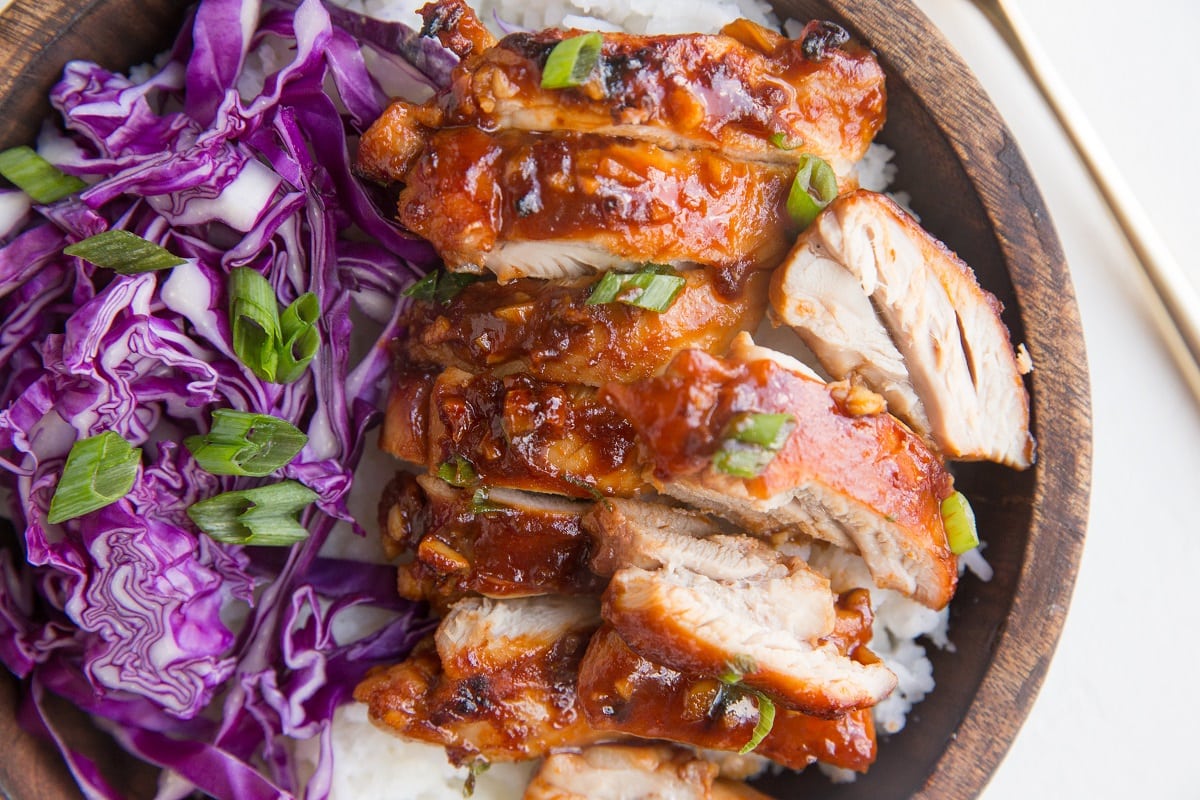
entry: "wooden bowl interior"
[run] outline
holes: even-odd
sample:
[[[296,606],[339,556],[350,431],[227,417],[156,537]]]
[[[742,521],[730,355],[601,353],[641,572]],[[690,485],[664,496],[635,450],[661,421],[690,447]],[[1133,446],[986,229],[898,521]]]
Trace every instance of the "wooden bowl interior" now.
[[[784,18],[832,17],[872,44],[889,74],[889,120],[880,140],[896,149],[897,186],[910,194],[924,225],[975,268],[983,285],[1000,298],[1015,342],[1026,342],[1038,366],[1030,382],[1040,461],[1023,474],[991,464],[956,465],[957,484],[972,500],[996,577],[987,584],[966,576],[952,606],[950,634],[955,653],[929,648],[938,688],[914,710],[900,736],[882,736],[878,762],[853,784],[834,786],[814,771],[768,777],[759,786],[777,797],[840,798],[972,797],[980,792],[1010,744],[1031,705],[1062,625],[1083,540],[1090,471],[1090,418],[1083,341],[1066,266],[1039,195],[1001,120],[968,70],[909,0],[799,0],[777,3]],[[83,57],[117,69],[143,61],[168,45],[184,16],[180,5],[164,0],[117,0],[85,3],[20,1],[0,19],[0,46],[19,55],[0,67],[0,118],[19,121],[0,132],[0,147],[30,141],[47,110],[45,95],[68,59]],[[25,758],[0,760],[0,788],[12,798],[63,797],[62,766],[44,746]],[[0,733],[26,743],[13,724],[11,684],[0,684]]]

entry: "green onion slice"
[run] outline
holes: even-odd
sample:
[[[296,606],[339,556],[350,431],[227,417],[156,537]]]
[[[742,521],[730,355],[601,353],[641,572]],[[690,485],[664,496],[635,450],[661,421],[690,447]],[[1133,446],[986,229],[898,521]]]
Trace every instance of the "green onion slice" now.
[[[462,488],[472,485],[478,481],[478,475],[470,461],[464,457],[456,455],[448,461],[442,463],[438,468],[436,473],[439,478],[455,487]]]
[[[783,448],[796,425],[795,416],[784,413],[770,413],[742,412],[734,416],[725,428],[722,445],[713,458],[713,467],[721,472],[742,478],[753,478],[758,476]]]
[[[85,188],[87,184],[79,178],[67,175],[47,161],[28,146],[20,146],[0,152],[0,174],[40,204],[49,204]]]
[[[253,489],[226,492],[194,504],[187,509],[188,515],[198,527],[216,541],[242,545],[287,546],[304,540],[309,536],[308,530],[298,522],[296,515],[319,497],[316,493],[296,481],[288,480]]]
[[[799,160],[798,169],[787,199],[787,210],[795,222],[802,227],[807,227],[825,207],[838,195],[837,177],[827,162],[811,154],[804,154]]]
[[[320,336],[317,326],[320,314],[319,300],[310,292],[300,295],[280,315],[278,302],[269,281],[252,268],[242,267],[231,270],[229,279],[230,315],[234,352],[242,362],[262,380],[277,383],[290,383],[300,378],[308,368],[320,345]]]
[[[210,432],[202,436],[188,437],[184,443],[201,467],[212,474],[263,477],[291,462],[308,441],[308,437],[297,428],[285,420],[269,415],[225,409],[213,411],[213,423]]]
[[[401,292],[402,295],[420,301],[431,301],[434,299],[438,281],[439,271],[434,270],[428,273]]]
[[[125,496],[132,488],[143,453],[112,430],[101,434],[76,441],[68,454],[63,471],[49,507],[47,522],[55,524],[78,517],[109,505]]]
[[[800,146],[801,142],[788,139],[785,134],[778,132],[772,134],[769,138],[770,143],[777,148],[781,150],[788,151],[793,150]]]
[[[419,301],[434,302],[446,305],[463,290],[466,286],[484,279],[482,275],[435,270],[427,274],[401,292],[405,296]]]
[[[731,685],[738,684],[744,678],[745,674],[757,671],[757,664],[755,659],[751,656],[743,654],[739,654],[726,664],[726,671],[719,676],[719,680],[726,684]]]
[[[309,292],[301,295],[286,308],[280,317],[280,324],[282,340],[277,371],[276,383],[289,383],[299,379],[308,368],[320,345],[320,336],[317,326],[320,314],[319,301],[314,293]]]
[[[468,798],[473,796],[478,777],[487,771],[490,767],[490,762],[481,757],[477,757],[470,763],[468,775],[464,782],[463,791],[463,797]]]
[[[960,492],[955,491],[941,502],[941,514],[949,545],[952,552],[957,555],[964,553],[978,546],[979,540],[974,513],[965,496]]]
[[[230,316],[234,353],[260,379],[272,382],[276,380],[282,336],[276,296],[270,284],[261,274],[248,266],[232,269],[229,278]]]
[[[564,475],[563,478],[567,483],[584,491],[595,501],[604,501],[606,498],[596,485],[585,480],[569,475]]]
[[[505,507],[491,501],[488,489],[484,487],[476,489],[472,497],[470,508],[472,512],[477,514],[494,512],[504,510]]]
[[[617,302],[661,313],[669,309],[685,286],[686,279],[669,271],[669,267],[649,265],[641,271],[631,274],[607,272],[595,286],[589,295],[586,304],[593,305]]]
[[[549,53],[543,72],[541,89],[557,89],[575,87],[585,82],[597,65],[604,37],[598,32],[592,32],[560,41]]]
[[[776,712],[775,705],[772,700],[762,693],[757,691],[752,691],[757,700],[759,717],[751,736],[745,745],[739,750],[739,754],[745,754],[755,750],[771,731],[775,722]]]
[[[719,471],[736,477],[748,479],[758,477],[773,459],[775,454],[762,448],[752,447],[741,447],[727,442],[714,456],[712,461],[713,467]]]
[[[746,674],[757,671],[758,667],[755,659],[749,655],[739,654],[726,665],[726,670],[718,677],[721,682],[731,687],[730,691],[755,696],[759,714],[759,718],[749,740],[740,750],[739,754],[745,754],[754,750],[773,729],[776,713],[775,705],[771,699],[758,690],[739,685]]]
[[[160,246],[128,231],[122,230],[109,230],[64,248],[63,254],[80,258],[97,266],[123,274],[136,274],[167,269],[186,263],[186,259],[176,256]]]
[[[727,425],[725,436],[746,444],[756,445],[777,452],[783,447],[796,425],[795,417],[788,413],[770,413],[744,412],[735,415]]]

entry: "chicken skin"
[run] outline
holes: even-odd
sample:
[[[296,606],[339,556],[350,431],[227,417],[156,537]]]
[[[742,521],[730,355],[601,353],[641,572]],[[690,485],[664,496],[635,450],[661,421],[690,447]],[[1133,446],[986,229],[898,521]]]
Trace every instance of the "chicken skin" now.
[[[628,381],[657,374],[682,349],[699,349],[716,354],[724,351],[738,332],[755,329],[765,315],[768,273],[755,272],[740,290],[725,288],[712,270],[689,270],[680,274],[685,283],[672,303],[660,312],[621,302],[588,303],[599,282],[594,278],[551,280],[524,279],[500,286],[489,282],[472,283],[446,302],[428,301],[414,303],[405,318],[408,334],[399,344],[399,352],[411,363],[429,364],[500,376],[522,372],[543,381],[598,386],[609,381]]]
[[[557,44],[583,32],[554,29],[509,35],[497,42],[471,32],[478,22],[460,0],[443,0],[425,8],[426,25],[463,58],[449,86],[429,103],[441,113],[437,126],[474,126],[484,130],[571,131],[642,140],[669,149],[713,149],[739,160],[793,163],[805,152],[827,160],[839,176],[847,176],[884,123],[886,104],[885,75],[872,54],[832,23],[812,22],[793,40],[743,19],[733,23],[717,35],[642,36],[605,32],[596,68],[580,86],[550,89],[542,86],[546,58]]]
[[[436,477],[400,474],[395,483],[410,485],[405,492],[400,486],[385,492],[384,530],[393,554],[410,553],[412,558],[398,566],[399,595],[412,600],[426,600],[442,611],[464,596],[519,597],[552,594],[599,594],[605,581],[587,568],[592,541],[581,525],[581,517],[590,504],[553,496],[501,489],[490,489],[487,510],[480,510],[472,488],[458,489]]]
[[[948,603],[957,581],[956,560],[948,546],[939,506],[954,489],[950,475],[922,440],[878,406],[861,402],[855,395],[785,366],[788,359],[761,357],[762,350],[741,340],[741,346],[748,356],[719,359],[697,351],[682,352],[663,375],[630,384],[608,384],[601,390],[601,398],[621,411],[636,428],[638,438],[653,461],[657,488],[691,505],[731,519],[746,530],[765,536],[811,536],[862,553],[878,585],[896,589],[935,609]],[[790,414],[796,426],[759,473],[744,477],[713,466],[719,451],[732,446],[727,431],[737,416],[763,414]]]
[[[431,640],[424,641],[407,660],[391,667],[374,671],[355,688],[355,699],[368,705],[369,717],[375,724],[405,737],[445,746],[451,762],[461,765],[476,761],[512,761],[539,757],[559,747],[578,747],[604,737],[590,728],[576,703],[576,674],[586,645],[599,622],[594,598],[539,597],[498,601],[482,598],[467,598],[454,605]]]
[[[614,409],[598,401],[594,387],[544,382],[522,374],[496,378],[451,368],[439,373],[403,371],[395,376],[380,440],[384,451],[424,467],[434,476],[445,465],[467,462],[482,487],[500,487],[588,499],[600,495],[631,496],[648,490],[630,424]]]
[[[451,271],[480,272],[489,268],[503,283],[525,276],[557,278],[610,270],[629,272],[646,262],[681,267],[700,265],[735,270],[772,267],[780,261],[798,229],[786,211],[786,200],[796,169],[785,164],[736,161],[710,150],[669,150],[644,142],[568,132],[531,133],[509,130],[490,134],[472,126],[437,130],[399,180],[404,184],[398,206],[400,223],[430,242]]]

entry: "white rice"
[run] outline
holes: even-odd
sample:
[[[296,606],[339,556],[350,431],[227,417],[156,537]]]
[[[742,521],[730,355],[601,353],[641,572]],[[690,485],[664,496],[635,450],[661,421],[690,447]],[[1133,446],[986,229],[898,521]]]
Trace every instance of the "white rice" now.
[[[461,797],[468,770],[450,765],[441,747],[402,740],[376,730],[367,720],[364,707],[355,704],[337,711],[333,732],[334,772],[332,800],[438,800]],[[768,4],[759,0],[547,0],[542,4],[523,0],[479,0],[473,4],[489,27],[502,34],[498,22],[529,29],[559,26],[644,33],[713,32],[740,16],[773,26],[777,24]],[[948,609],[937,613],[896,592],[872,588],[876,617],[871,647],[899,678],[897,691],[873,709],[877,728],[884,734],[896,734],[904,727],[909,711],[934,689],[933,669],[921,637],[939,648],[954,649],[947,637]],[[499,764],[479,776],[473,796],[479,800],[520,800],[533,766]],[[371,445],[357,476],[352,508],[370,527],[382,483],[391,473],[389,459],[371,454]],[[862,187],[881,192],[891,185],[896,171],[890,160],[895,153],[883,145],[873,145],[857,169]],[[344,0],[343,5],[382,18],[416,24],[415,13],[427,0]],[[383,557],[378,543],[343,534],[330,542],[340,556],[374,560]],[[837,569],[857,585],[873,586],[863,561],[848,553]],[[960,562],[985,581],[991,577],[988,564],[976,551]],[[835,782],[852,781],[857,773],[821,765],[822,770]],[[381,623],[380,618],[363,616],[359,621],[364,631]],[[908,195],[897,193],[891,196],[908,209]],[[348,629],[341,633],[351,638],[356,632]]]
[[[442,747],[406,741],[379,731],[368,721],[365,706],[355,704],[338,709],[334,719],[333,753],[335,766],[331,795],[334,800],[444,800],[462,797],[468,770],[449,765]],[[521,798],[533,771],[533,764],[495,764],[478,776],[473,797],[477,800],[500,800]]]
[[[546,0],[540,3],[527,0],[475,0],[472,4],[483,21],[496,33],[504,33],[500,24],[532,30],[555,26],[646,34],[698,32],[716,32],[724,25],[740,17],[745,17],[763,24],[778,25],[768,3],[763,0],[588,0]],[[427,0],[349,0],[343,5],[382,18],[414,25],[415,13]]]

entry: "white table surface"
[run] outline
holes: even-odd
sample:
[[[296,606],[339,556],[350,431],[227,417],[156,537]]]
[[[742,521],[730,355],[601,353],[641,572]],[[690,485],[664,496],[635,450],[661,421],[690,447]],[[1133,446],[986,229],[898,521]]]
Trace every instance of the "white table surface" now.
[[[973,68],[1011,128],[1046,199],[1072,271],[1084,323],[1092,380],[1094,423],[1094,477],[1089,532],[1069,617],[1056,655],[1031,715],[984,795],[985,800],[1027,800],[1031,798],[1200,798],[1200,739],[1194,719],[1200,714],[1195,678],[1200,666],[1200,612],[1188,587],[1200,562],[1200,406],[1177,376],[1153,328],[1136,263],[1075,156],[1034,89],[982,16],[965,0],[916,0]],[[1190,237],[1200,232],[1200,158],[1189,147],[1200,132],[1200,0],[1015,0],[1066,83],[1121,166],[1135,194],[1182,265],[1200,286],[1200,266]]]
[[[1091,372],[1094,421],[1094,473],[1089,531],[1066,628],[1037,702],[1009,754],[985,792],[985,800],[1044,798],[1200,798],[1200,739],[1194,720],[1200,709],[1194,682],[1200,663],[1200,613],[1190,591],[1200,553],[1200,408],[1177,375],[1150,322],[1136,263],[1050,113],[985,20],[964,0],[916,0],[973,68],[1014,133],[1045,196],[1071,269],[1083,319]],[[1200,130],[1200,65],[1195,48],[1200,32],[1200,3],[1195,0],[1016,0],[1064,80],[1119,163],[1136,196],[1194,283],[1200,286],[1200,266],[1191,237],[1200,231],[1200,158],[1188,146]]]

